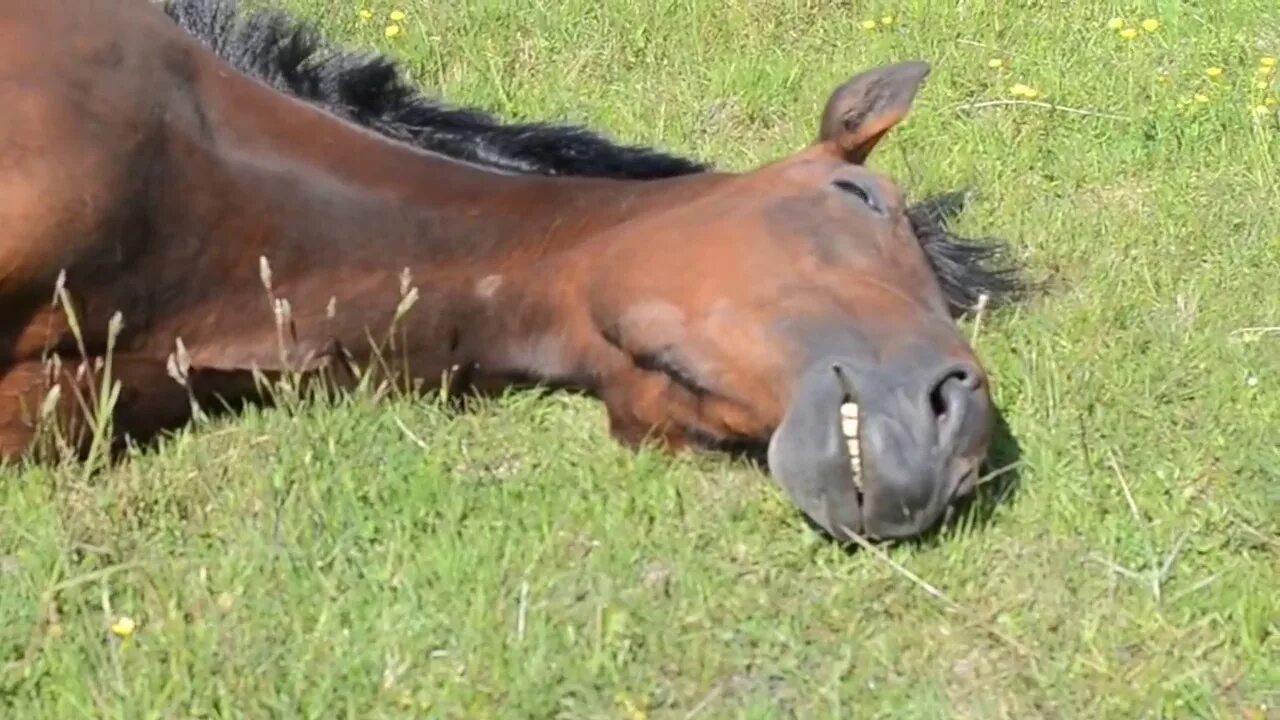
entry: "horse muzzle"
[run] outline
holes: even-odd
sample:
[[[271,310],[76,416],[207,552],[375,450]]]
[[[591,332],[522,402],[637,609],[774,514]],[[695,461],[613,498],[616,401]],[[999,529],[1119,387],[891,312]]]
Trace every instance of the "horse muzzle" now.
[[[850,358],[830,357],[811,364],[800,380],[786,414],[769,441],[768,454],[769,471],[810,519],[839,541],[850,541],[855,534],[878,540],[918,536],[934,526],[950,505],[972,492],[988,448],[995,417],[984,374],[977,366],[919,350],[891,366],[867,366]]]

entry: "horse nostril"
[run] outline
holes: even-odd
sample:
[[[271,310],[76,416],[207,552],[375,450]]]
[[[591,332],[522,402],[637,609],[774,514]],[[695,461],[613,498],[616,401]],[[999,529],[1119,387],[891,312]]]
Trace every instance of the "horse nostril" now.
[[[970,364],[960,363],[948,368],[943,372],[939,380],[930,388],[929,397],[930,405],[934,416],[939,422],[947,418],[957,409],[953,406],[957,399],[965,399],[968,395],[981,387],[983,381],[981,372]],[[947,390],[954,385],[958,385],[968,392],[961,394]]]

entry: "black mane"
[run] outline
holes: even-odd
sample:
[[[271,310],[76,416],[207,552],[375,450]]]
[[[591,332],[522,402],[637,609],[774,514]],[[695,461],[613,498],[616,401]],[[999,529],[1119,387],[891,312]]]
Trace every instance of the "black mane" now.
[[[711,166],[641,146],[619,144],[590,130],[565,124],[504,122],[479,110],[454,107],[425,95],[401,75],[395,60],[369,53],[357,53],[326,45],[316,29],[284,12],[267,10],[241,14],[237,0],[165,0],[165,11],[176,23],[240,71],[285,92],[394,139],[455,158],[503,170],[528,174],[588,176],[633,179],[657,179],[707,171]],[[972,309],[984,293],[991,307],[1015,299],[1024,289],[1015,266],[994,264],[1003,254],[1003,244],[992,240],[974,242],[950,232],[947,223],[964,209],[964,194],[950,193],[927,199],[909,208],[909,219],[956,315]]]

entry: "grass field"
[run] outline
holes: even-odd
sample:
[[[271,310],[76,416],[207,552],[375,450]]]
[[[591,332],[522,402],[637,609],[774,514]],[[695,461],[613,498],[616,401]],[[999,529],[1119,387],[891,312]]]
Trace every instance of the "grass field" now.
[[[984,318],[977,342],[1022,455],[1018,479],[989,516],[950,527],[931,541],[850,554],[816,540],[766,476],[724,460],[626,452],[607,438],[601,406],[587,400],[516,395],[458,417],[426,402],[368,400],[257,413],[188,432],[89,480],[79,467],[7,469],[0,473],[0,718],[152,717],[993,718],[1280,717],[1280,134],[1275,71],[1263,58],[1280,56],[1280,6],[1271,0],[1040,3],[626,0],[371,2],[365,19],[354,2],[298,0],[291,6],[318,19],[333,38],[402,56],[415,78],[451,99],[519,118],[568,120],[735,168],[747,168],[807,143],[829,89],[855,71],[880,63],[922,57],[935,67],[910,121],[881,146],[875,163],[917,194],[972,186],[979,194],[960,229],[1007,238],[1047,291],[1028,306]],[[1017,83],[1035,90],[1037,104],[963,105],[1010,99]],[[1148,17],[1161,25],[1131,36],[1107,25],[1118,14],[1135,30]],[[388,39],[389,12],[406,13]]]

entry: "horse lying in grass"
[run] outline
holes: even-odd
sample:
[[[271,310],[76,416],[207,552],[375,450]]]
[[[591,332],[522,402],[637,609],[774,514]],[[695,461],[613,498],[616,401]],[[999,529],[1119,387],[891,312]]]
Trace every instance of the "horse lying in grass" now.
[[[953,321],[982,294],[997,301],[1017,295],[1014,269],[990,266],[998,246],[962,242],[945,229],[949,198],[910,207],[893,181],[863,166],[875,145],[906,116],[930,66],[910,61],[859,73],[831,94],[811,147],[750,172],[728,173],[566,126],[500,123],[482,113],[446,107],[415,94],[388,60],[324,51],[314,33],[278,12],[243,17],[225,0],[124,1],[63,0],[33,12],[25,2],[0,1],[0,348],[0,457],[12,460],[32,453],[41,419],[62,428],[88,427],[93,395],[107,370],[119,389],[109,406],[113,442],[143,441],[183,425],[201,408],[263,401],[259,377],[369,366],[394,338],[395,372],[429,390],[450,378],[456,389],[482,392],[528,384],[577,389],[604,401],[613,437],[629,445],[654,440],[666,448],[732,449],[757,454],[802,512],[834,537],[900,538],[921,534],[973,488],[990,443],[995,413],[985,371]],[[51,36],[68,39],[55,53],[47,49]],[[87,432],[73,446],[90,452]]]

